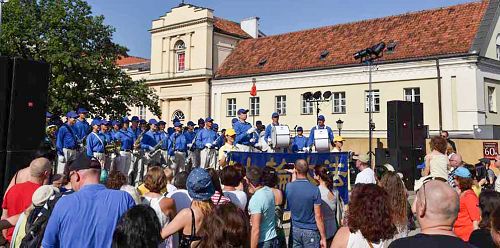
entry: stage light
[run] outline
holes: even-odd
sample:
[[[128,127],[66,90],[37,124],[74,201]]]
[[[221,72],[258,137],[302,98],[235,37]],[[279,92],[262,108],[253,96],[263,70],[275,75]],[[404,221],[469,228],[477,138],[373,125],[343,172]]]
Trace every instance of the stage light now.
[[[303,99],[307,101],[307,100],[311,100],[312,96],[312,93],[310,92],[306,92],[304,93],[303,94]]]
[[[368,49],[364,49],[362,50],[361,50],[357,52],[353,55],[356,60],[363,58],[369,55],[368,53]]]
[[[314,99],[319,100],[320,99],[322,94],[321,91],[318,91],[313,94]]]
[[[331,91],[327,91],[323,93],[323,99],[329,99],[330,98],[332,94]]]
[[[372,47],[371,50],[372,54],[378,57],[383,51],[385,49],[386,45],[384,42],[381,42],[377,44]]]

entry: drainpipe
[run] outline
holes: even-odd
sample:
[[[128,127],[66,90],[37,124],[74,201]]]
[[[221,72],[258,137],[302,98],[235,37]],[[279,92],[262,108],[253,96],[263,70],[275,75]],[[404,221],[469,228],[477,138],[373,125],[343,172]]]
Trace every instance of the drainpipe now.
[[[439,130],[440,132],[443,130],[442,123],[442,102],[441,83],[441,75],[440,68],[439,59],[436,59],[437,78],[438,88],[438,105],[439,123]]]

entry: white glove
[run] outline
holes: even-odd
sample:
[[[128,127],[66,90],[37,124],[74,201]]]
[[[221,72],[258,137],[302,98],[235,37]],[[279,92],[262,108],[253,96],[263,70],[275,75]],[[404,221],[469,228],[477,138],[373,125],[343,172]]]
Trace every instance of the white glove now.
[[[270,139],[269,137],[267,140],[268,143],[271,143],[272,141],[271,137]]]
[[[188,149],[191,149],[192,148],[192,144],[187,144]]]
[[[309,152],[310,150],[310,148],[308,147],[304,147],[303,150],[305,152]]]
[[[255,143],[256,140],[253,138],[251,138],[250,141],[250,143]]]
[[[249,128],[251,129],[248,129],[246,133],[249,134],[253,133],[257,130],[253,127]]]
[[[58,162],[61,163],[65,163],[66,161],[65,157],[62,155],[58,155]]]
[[[148,150],[150,151],[154,151],[154,147],[150,146],[149,146]]]
[[[212,146],[212,144],[210,143],[206,143],[205,146],[206,148],[210,149]]]

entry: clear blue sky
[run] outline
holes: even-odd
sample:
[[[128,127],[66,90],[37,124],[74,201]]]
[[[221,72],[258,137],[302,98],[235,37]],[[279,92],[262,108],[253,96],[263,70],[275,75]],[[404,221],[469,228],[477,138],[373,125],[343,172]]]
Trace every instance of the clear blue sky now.
[[[261,30],[268,35],[276,34],[342,23],[397,14],[426,9],[458,4],[472,1],[470,0],[186,0],[187,3],[210,8],[214,10],[216,16],[236,21],[253,16],[260,17]],[[94,14],[105,15],[105,23],[116,28],[114,36],[114,41],[129,48],[129,55],[150,58],[150,35],[148,31],[151,26],[151,21],[163,15],[182,1],[178,0],[87,0],[92,7]]]

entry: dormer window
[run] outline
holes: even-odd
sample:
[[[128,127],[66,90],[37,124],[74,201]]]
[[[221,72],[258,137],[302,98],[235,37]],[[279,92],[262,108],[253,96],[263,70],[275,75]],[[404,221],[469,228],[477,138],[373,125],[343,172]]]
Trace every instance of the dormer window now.
[[[177,62],[176,66],[177,72],[183,72],[185,69],[185,60],[186,56],[185,49],[186,51],[185,43],[181,40],[179,40],[175,45],[176,60]]]
[[[327,56],[328,56],[330,52],[327,50],[325,50],[321,52],[320,56],[320,60],[325,60]]]
[[[265,58],[261,58],[263,59],[259,60],[258,65],[259,67],[263,67],[267,62],[267,59]]]
[[[389,54],[390,54],[394,53],[397,45],[397,42],[393,41],[390,41],[387,45],[386,53]]]

